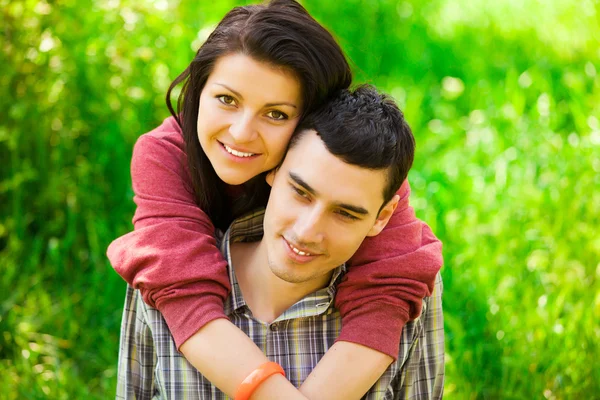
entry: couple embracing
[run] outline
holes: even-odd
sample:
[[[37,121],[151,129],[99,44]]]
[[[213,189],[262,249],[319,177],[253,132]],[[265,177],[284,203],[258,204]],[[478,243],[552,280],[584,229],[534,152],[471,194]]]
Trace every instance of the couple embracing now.
[[[352,74],[341,49],[329,33],[293,0],[276,0],[266,4],[237,7],[227,14],[200,48],[192,63],[170,86],[166,102],[172,114],[162,125],[137,139],[131,169],[136,206],[133,231],[115,240],[107,251],[113,267],[128,283],[121,333],[117,398],[194,399],[367,399],[441,398],[443,390],[444,342],[441,300],[441,244],[408,204],[409,188],[406,178],[414,157],[414,137],[402,113],[391,99],[367,84],[349,90]],[[169,101],[172,89],[184,82],[176,112]]]

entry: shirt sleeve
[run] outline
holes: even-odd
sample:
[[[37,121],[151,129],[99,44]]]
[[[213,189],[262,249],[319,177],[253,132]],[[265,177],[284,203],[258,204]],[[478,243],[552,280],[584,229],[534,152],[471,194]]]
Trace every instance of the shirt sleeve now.
[[[436,278],[435,287],[431,297],[427,299],[427,310],[423,322],[423,339],[421,345],[423,353],[419,363],[419,368],[420,376],[418,384],[420,388],[420,397],[416,396],[414,398],[433,399],[442,399],[443,395],[445,372],[445,342],[443,312],[442,304],[443,286],[441,275],[439,273]],[[413,380],[412,383],[415,387],[418,383]]]
[[[226,263],[216,245],[213,226],[209,218],[195,203],[190,184],[183,143],[180,133],[168,135],[142,135],[136,143],[132,156],[131,171],[134,199],[137,207],[133,221],[135,230],[117,239],[110,244],[107,254],[113,267],[128,283],[141,292],[144,302],[160,311],[164,317],[178,347],[207,323],[218,318],[226,318],[223,309],[224,300],[230,289]]]
[[[409,204],[410,186],[406,180],[397,193],[400,197],[399,203],[387,226],[379,235],[366,239],[348,264],[348,271],[338,288],[335,303],[342,316],[342,331],[338,339],[360,344],[384,353],[396,359],[398,351],[402,329],[406,322],[419,316],[423,298],[431,295],[436,275],[442,266],[442,245],[425,223],[416,218],[413,208]]]
[[[394,399],[403,399],[408,398],[422,400],[442,400],[445,374],[445,350],[442,302],[442,296],[443,286],[441,276],[438,274],[432,296],[424,300],[426,306],[422,319],[422,329],[410,351],[409,357],[391,388],[394,394]]]
[[[154,390],[154,370],[156,363],[156,358],[151,331],[144,318],[143,312],[138,313],[139,307],[139,295],[128,285],[121,328],[116,399],[127,399],[148,400],[152,398]]]
[[[445,373],[445,350],[442,299],[443,283],[439,273],[436,278],[432,296],[425,298],[422,303],[423,311],[419,318],[406,324],[403,329],[400,347],[398,351],[398,359],[388,367],[382,376],[363,398],[364,400],[393,399],[438,400],[442,399]]]

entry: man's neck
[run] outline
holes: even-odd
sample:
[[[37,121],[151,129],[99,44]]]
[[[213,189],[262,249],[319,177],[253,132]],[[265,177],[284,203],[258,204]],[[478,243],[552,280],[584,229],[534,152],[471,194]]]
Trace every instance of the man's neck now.
[[[323,287],[322,282],[290,283],[279,278],[271,272],[266,251],[263,240],[255,242],[243,243],[231,243],[230,247],[232,267],[235,273],[243,298],[255,317],[260,320],[269,323],[273,321],[294,304],[309,294]]]

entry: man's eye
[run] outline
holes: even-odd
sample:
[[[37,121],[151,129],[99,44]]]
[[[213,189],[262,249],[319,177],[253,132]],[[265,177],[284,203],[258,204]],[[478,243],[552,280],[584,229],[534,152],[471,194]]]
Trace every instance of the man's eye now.
[[[275,110],[268,112],[267,115],[270,118],[274,120],[284,120],[288,119],[288,115],[282,112],[277,110]]]
[[[347,212],[342,210],[338,210],[337,213],[344,218],[350,220],[358,220],[359,218]]]
[[[218,95],[217,98],[220,102],[226,105],[235,105],[235,100],[232,96],[226,95]]]
[[[308,198],[308,194],[302,190],[294,186],[292,186],[293,191],[299,196],[306,199]]]

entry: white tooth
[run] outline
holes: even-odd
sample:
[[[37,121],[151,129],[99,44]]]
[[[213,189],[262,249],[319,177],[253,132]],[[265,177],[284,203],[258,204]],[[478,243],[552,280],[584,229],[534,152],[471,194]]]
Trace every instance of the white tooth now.
[[[224,145],[224,146],[229,153],[235,155],[239,157],[249,157],[255,154],[251,153],[246,153],[235,150],[226,145]]]
[[[303,256],[309,256],[312,254],[305,252],[301,251],[298,249],[292,246],[291,245],[292,250],[296,253]]]

